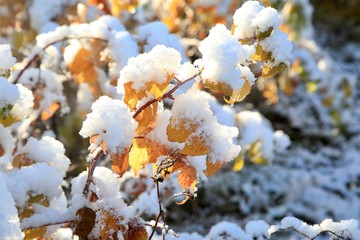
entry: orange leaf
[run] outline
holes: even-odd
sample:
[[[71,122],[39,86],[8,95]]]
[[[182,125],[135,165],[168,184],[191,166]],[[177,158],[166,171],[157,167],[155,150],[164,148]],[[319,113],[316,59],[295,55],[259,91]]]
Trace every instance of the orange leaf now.
[[[224,162],[218,161],[214,163],[209,159],[208,159],[206,163],[207,167],[207,168],[204,172],[206,176],[211,176],[217,172],[223,165],[225,165],[226,162]]]
[[[113,162],[112,167],[113,171],[120,175],[121,176],[128,170],[129,166],[129,149],[126,149],[124,153],[122,154],[115,154],[111,155],[111,159]]]
[[[206,136],[205,138],[204,134],[198,135],[194,135],[193,133],[187,140],[185,146],[180,152],[182,154],[190,156],[199,156],[208,154],[210,151],[210,149],[206,141]]]
[[[100,221],[96,223],[100,226],[100,233],[101,239],[119,239],[117,238],[117,234],[120,230],[120,232],[124,232],[126,228],[120,223],[124,220],[123,216],[114,215],[113,210],[114,209],[107,210],[101,209],[100,212],[100,218],[99,216]]]
[[[243,86],[243,87],[237,91],[236,91],[231,95],[229,100],[224,97],[225,102],[227,102],[229,104],[234,104],[235,102],[239,102],[241,101],[250,93],[251,89],[251,85],[246,79]]]
[[[194,189],[195,185],[196,187],[197,180],[196,169],[190,166],[186,166],[180,169],[182,170],[179,172],[178,177],[179,184],[184,191],[187,188]]]
[[[167,127],[167,132],[168,140],[173,142],[177,142],[181,143],[185,142],[190,135],[191,134],[197,130],[198,124],[191,122],[191,120],[187,119],[178,119],[170,118],[170,121],[168,126]]]
[[[53,102],[48,108],[42,111],[41,116],[41,120],[44,121],[45,121],[51,118],[60,107],[60,106],[57,102]]]
[[[87,83],[89,86],[90,90],[94,97],[96,99],[102,95],[102,91],[100,85],[98,81],[98,76],[96,71],[96,67],[94,63],[94,62],[96,58],[92,56],[92,53],[86,49],[84,48],[80,48],[82,49],[79,49],[75,56],[73,60],[68,66],[70,71],[74,76],[73,75],[74,80],[78,83]]]
[[[139,114],[137,115],[135,119],[138,123],[138,127],[136,131],[137,134],[140,135],[145,135],[151,130],[154,125],[156,121],[156,117],[157,111],[158,102],[155,102],[146,108]]]

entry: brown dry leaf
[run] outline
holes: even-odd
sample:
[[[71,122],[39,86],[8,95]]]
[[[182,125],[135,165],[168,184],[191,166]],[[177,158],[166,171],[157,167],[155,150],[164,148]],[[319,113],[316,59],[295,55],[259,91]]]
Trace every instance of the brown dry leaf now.
[[[42,111],[41,115],[41,119],[43,122],[46,121],[52,117],[60,107],[60,106],[57,102],[53,102],[48,108]]]
[[[208,159],[206,163],[207,167],[207,168],[204,172],[207,177],[211,176],[217,172],[222,166],[226,164],[226,162],[218,161],[214,163],[210,160],[212,159]]]
[[[25,166],[29,166],[35,163],[35,161],[29,158],[27,154],[19,154],[15,156],[12,162],[13,167],[20,168]]]
[[[111,160],[113,161],[112,166],[113,171],[121,176],[128,170],[129,166],[129,149],[126,149],[124,153],[120,154],[114,154],[110,156]]]
[[[121,216],[114,216],[111,212],[107,210],[101,209],[100,211],[101,219],[101,223],[96,223],[100,225],[100,235],[102,239],[114,239],[114,240],[118,239],[117,236],[118,232],[124,232],[126,228],[126,227],[119,223],[125,219]]]
[[[178,180],[179,184],[184,191],[187,188],[189,188],[193,190],[195,187],[197,182],[197,178],[196,169],[190,166],[184,166],[181,170],[178,175]]]
[[[148,238],[147,232],[143,224],[136,218],[131,218],[128,224],[128,229],[126,233],[124,235],[124,240],[147,240]]]
[[[0,157],[2,157],[5,153],[5,151],[2,145],[0,143]]]
[[[74,233],[80,237],[86,239],[92,230],[95,224],[96,213],[91,209],[87,207],[83,207],[76,212],[77,217],[75,221],[75,228]]]
[[[191,120],[183,118],[184,119],[175,119],[171,117],[170,120],[169,124],[167,127],[167,132],[168,140],[173,142],[177,142],[181,143],[185,142],[190,135],[191,134],[197,130],[198,124],[196,123],[191,122]],[[188,126],[188,128],[185,127]]]
[[[188,138],[184,147],[180,152],[182,154],[190,156],[199,156],[208,154],[210,152],[210,148],[209,147],[206,140],[206,136],[203,135],[205,134],[195,135],[193,134]]]
[[[95,99],[96,99],[102,95],[102,91],[99,83],[97,79],[98,78],[96,70],[96,67],[93,59],[95,59],[90,51],[84,48],[81,48],[76,54],[72,62],[68,66],[68,67],[70,71],[73,75],[74,79],[77,83],[87,83],[89,86],[89,88]]]

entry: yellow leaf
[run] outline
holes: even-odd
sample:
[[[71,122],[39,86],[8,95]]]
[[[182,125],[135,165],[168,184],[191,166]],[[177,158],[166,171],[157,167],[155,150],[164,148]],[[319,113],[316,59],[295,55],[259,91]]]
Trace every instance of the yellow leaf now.
[[[115,154],[111,155],[111,160],[113,161],[112,166],[113,171],[121,176],[128,170],[129,166],[129,149],[126,149],[124,153],[122,154]]]
[[[237,172],[238,171],[239,171],[243,168],[245,161],[242,154],[239,154],[234,160],[233,170]]]
[[[25,230],[25,235],[24,240],[28,240],[40,238],[44,236],[46,232],[46,227],[41,227],[37,228],[33,228]]]
[[[137,174],[139,170],[143,168],[145,165],[149,163],[149,157],[148,152],[146,147],[146,143],[145,139],[133,139],[133,143],[129,154],[129,164],[136,174]]]
[[[60,107],[60,106],[57,102],[53,102],[48,108],[42,111],[41,115],[41,119],[43,122],[51,118]]]
[[[230,99],[226,99],[224,96],[224,101],[227,103],[232,105],[233,104],[236,102],[240,102],[241,101],[250,93],[251,89],[251,85],[246,79],[243,86],[243,87],[239,90],[233,93],[230,97]]]
[[[281,72],[287,68],[288,66],[284,63],[280,63],[280,64],[274,67],[269,66],[265,66],[262,71],[262,75],[260,76],[268,78],[273,76]]]

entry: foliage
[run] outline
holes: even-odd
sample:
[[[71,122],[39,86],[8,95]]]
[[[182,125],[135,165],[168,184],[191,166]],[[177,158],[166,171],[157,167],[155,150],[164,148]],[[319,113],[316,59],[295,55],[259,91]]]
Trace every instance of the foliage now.
[[[307,112],[310,108],[317,112],[316,118],[303,134],[312,133],[320,125],[325,128],[334,128],[345,134],[353,133],[352,129],[343,127],[351,121],[353,111],[351,106],[355,100],[355,76],[338,71],[331,58],[318,59],[321,52],[308,47],[302,40],[311,37],[311,8],[306,1],[272,2],[280,11],[251,0],[238,7],[236,1],[120,1],[92,0],[79,2],[74,0],[49,1],[45,4],[40,0],[29,1],[16,0],[12,5],[0,2],[4,14],[0,20],[2,28],[1,33],[6,44],[0,45],[0,182],[0,189],[4,196],[1,221],[11,220],[1,228],[0,238],[19,239],[51,239],[79,237],[85,239],[166,239],[179,235],[167,226],[168,207],[173,202],[182,205],[196,198],[200,185],[234,159],[233,170],[239,171],[246,165],[265,165],[273,163],[276,156],[290,146],[290,138],[281,130],[275,131],[269,121],[257,111],[248,111],[241,102],[251,101],[251,92],[260,92],[269,109],[289,120],[289,128],[309,126]],[[337,223],[330,220],[311,226],[295,218],[284,218],[280,224],[270,226],[263,221],[249,221],[244,231],[234,223],[222,222],[211,228],[205,239],[218,239],[222,237],[237,239],[269,239],[271,235],[290,229],[309,239],[314,239],[324,233],[340,239],[356,238],[359,234],[356,219]],[[179,238],[203,239],[201,235],[184,233]],[[310,97],[289,106],[289,102],[310,93]],[[181,40],[192,38],[184,49]],[[82,142],[78,135],[88,140],[88,144]],[[295,50],[288,37],[292,38],[296,46]],[[344,118],[339,112],[344,110],[347,114]],[[332,75],[330,84],[324,82]],[[286,22],[281,22],[280,13]]]

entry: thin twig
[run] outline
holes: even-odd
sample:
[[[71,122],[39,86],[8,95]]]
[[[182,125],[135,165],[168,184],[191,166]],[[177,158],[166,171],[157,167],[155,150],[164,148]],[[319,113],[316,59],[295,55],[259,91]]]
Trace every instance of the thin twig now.
[[[67,37],[60,39],[54,41],[46,45],[42,48],[42,51],[44,51],[49,47],[57,43],[70,40],[92,39],[107,42],[108,42],[108,40],[100,38],[94,37],[89,37],[83,36],[85,37],[74,38],[76,37]],[[39,54],[35,54],[21,70],[17,76],[14,81],[14,84],[18,83],[19,80],[25,71],[25,70],[29,68],[33,62],[35,62],[38,57],[40,57],[40,55]]]
[[[88,196],[87,195],[89,191],[90,185],[92,183],[94,170],[95,170],[97,163],[101,158],[103,156],[103,152],[101,151],[99,151],[93,160],[88,168],[88,175],[86,183],[84,187],[83,194],[84,196]]]
[[[51,223],[44,224],[37,226],[33,226],[22,229],[20,230],[25,231],[31,229],[50,226],[64,224],[66,224],[72,223],[76,220],[72,219],[70,220],[63,221],[59,222]]]
[[[161,97],[157,99],[154,99],[150,100],[147,102],[136,111],[133,116],[134,120],[141,112],[152,104],[156,102],[161,101],[164,99],[169,98],[171,98],[172,94],[180,87],[186,83],[192,80],[200,74],[201,73],[196,73],[196,74],[185,80],[181,81],[175,77],[174,78],[178,83],[177,85],[168,92]]]
[[[153,227],[153,229],[151,234],[148,239],[149,240],[151,240],[154,235],[155,232],[161,216],[162,216],[164,212],[162,208],[161,199],[160,191],[159,182],[158,180],[154,180],[156,181],[157,195],[158,199],[159,213],[156,219],[156,221]],[[165,226],[165,223],[164,224]]]

